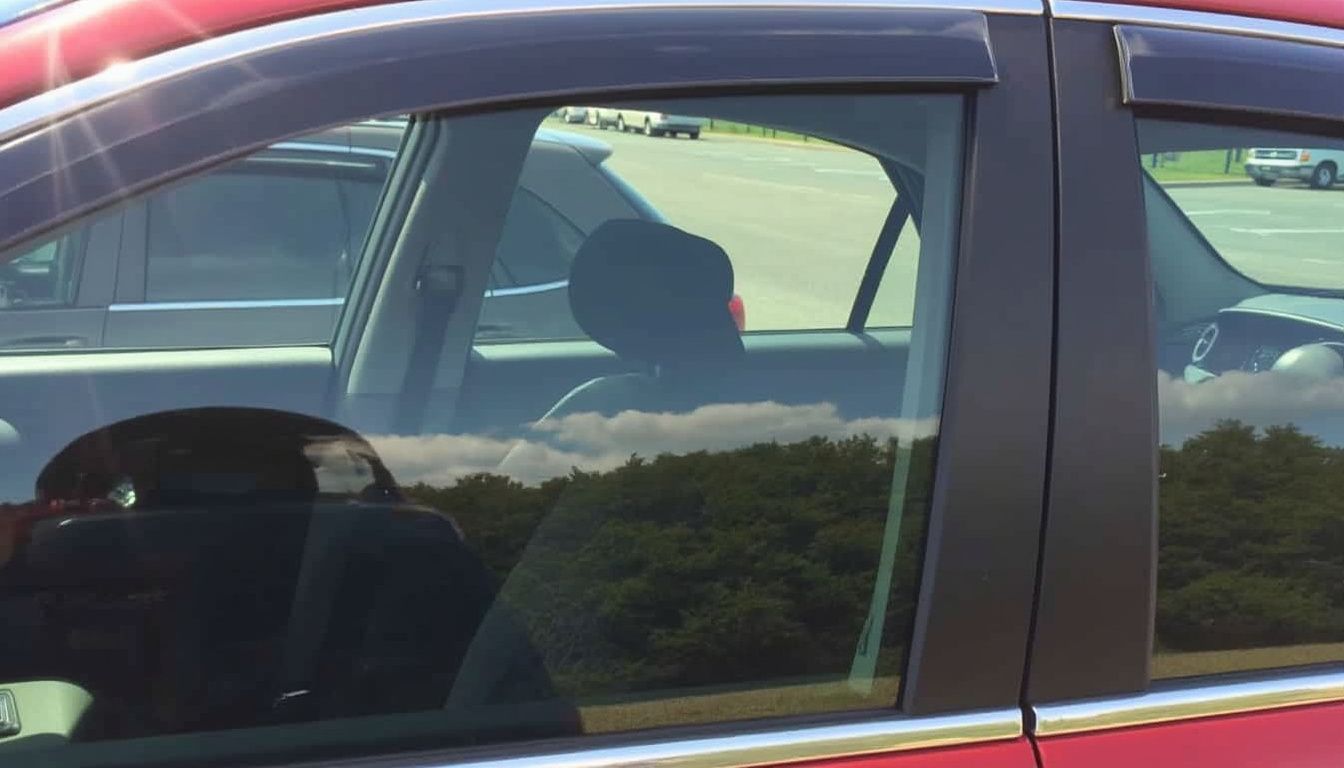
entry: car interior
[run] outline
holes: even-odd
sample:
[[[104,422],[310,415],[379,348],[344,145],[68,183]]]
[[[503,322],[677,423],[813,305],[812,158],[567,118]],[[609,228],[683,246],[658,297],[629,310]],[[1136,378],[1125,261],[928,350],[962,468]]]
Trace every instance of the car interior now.
[[[1320,377],[1310,368],[1293,363],[1302,359],[1299,353],[1284,358],[1292,350],[1323,343],[1334,345],[1344,342],[1344,292],[1327,286],[1276,285],[1260,282],[1245,274],[1202,233],[1197,223],[1151,175],[1144,175],[1144,189],[1148,234],[1151,247],[1159,370],[1180,379],[1191,364],[1202,364],[1196,376],[1216,375],[1230,371],[1259,372],[1274,369],[1276,364]],[[1284,132],[1236,127],[1220,127],[1163,120],[1139,121],[1140,150],[1145,153],[1216,151],[1252,144],[1263,147],[1294,146],[1303,142],[1303,136]],[[1311,139],[1313,146],[1331,146],[1330,139]],[[1212,326],[1220,328],[1212,341],[1206,337]]]
[[[65,351],[0,359],[0,459],[36,485],[2,489],[7,513],[0,574],[7,616],[29,616],[30,623],[5,629],[0,681],[79,688],[88,698],[41,739],[83,743],[306,722],[309,729],[242,739],[236,749],[265,752],[290,743],[370,742],[422,732],[425,745],[479,741],[530,711],[538,737],[582,732],[574,705],[553,689],[539,649],[520,629],[509,595],[523,586],[492,579],[452,521],[451,512],[408,503],[369,438],[384,435],[524,435],[538,423],[580,413],[685,412],[715,403],[831,404],[846,418],[937,418],[960,187],[960,98],[951,96],[886,99],[777,97],[691,99],[643,108],[769,125],[833,141],[879,157],[901,202],[870,256],[870,276],[855,275],[856,306],[868,305],[906,218],[921,237],[913,327],[868,329],[861,311],[848,328],[739,335],[727,305],[734,291],[733,253],[675,224],[637,219],[607,220],[578,245],[568,279],[569,304],[586,339],[484,344],[478,327],[529,146],[550,108],[411,119],[331,345],[237,349]],[[362,718],[360,728],[320,728],[335,718]],[[0,740],[0,753],[25,742]]]

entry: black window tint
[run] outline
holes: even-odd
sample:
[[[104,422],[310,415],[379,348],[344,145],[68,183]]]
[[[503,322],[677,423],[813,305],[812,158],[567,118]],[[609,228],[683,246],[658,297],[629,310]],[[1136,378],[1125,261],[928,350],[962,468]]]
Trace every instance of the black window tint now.
[[[1161,436],[1159,490],[1159,562],[1154,677],[1173,677],[1344,660],[1344,350],[1344,230],[1339,227],[1342,191],[1329,172],[1333,158],[1344,157],[1344,141],[1316,136],[1148,121],[1140,129],[1150,246],[1154,273]]]
[[[279,146],[154,195],[147,200],[148,220],[145,299],[150,302],[185,301],[343,298],[386,176],[388,161],[381,157],[345,151],[343,147],[300,149]]]
[[[322,298],[342,295],[345,289],[339,264],[349,245],[337,182],[329,176],[309,176],[267,172],[218,172],[156,195],[148,203],[149,226],[145,297],[149,301],[175,301]]]

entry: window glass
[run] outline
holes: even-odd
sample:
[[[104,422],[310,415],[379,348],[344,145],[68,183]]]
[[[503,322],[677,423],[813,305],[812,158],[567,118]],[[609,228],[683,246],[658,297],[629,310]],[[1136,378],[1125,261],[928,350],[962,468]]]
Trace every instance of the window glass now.
[[[372,214],[370,203],[381,189],[387,166],[381,161],[351,162],[343,147],[329,152],[267,152],[152,196],[147,200],[148,230],[145,298],[148,302],[230,300],[344,298],[350,280],[352,259],[356,259]]]
[[[1150,246],[1156,289],[1161,437],[1159,489],[1159,559],[1155,677],[1173,677],[1344,660],[1344,510],[1338,491],[1344,476],[1344,230],[1338,226],[1344,198],[1329,164],[1344,153],[1344,141],[1303,135],[1148,121],[1140,130]]]
[[[11,258],[0,254],[0,310],[45,309],[70,306],[75,302],[76,278],[83,233],[74,233],[48,240],[36,247],[29,246],[18,249],[18,253]]]
[[[563,279],[563,268],[584,236],[605,219],[628,217],[665,221],[712,239],[731,251],[743,330],[764,331],[838,329],[847,327],[863,275],[898,192],[877,157],[818,135],[738,121],[666,114],[643,108],[650,105],[570,107],[552,115],[554,129],[544,130],[537,138],[575,147],[563,168],[558,161],[545,171],[533,162],[524,171],[523,185],[548,183],[537,178],[549,172],[592,187],[605,183],[609,189],[584,196],[564,194],[545,200],[573,238],[534,243],[533,253],[546,254],[548,265],[535,278]],[[916,226],[904,226],[867,320],[869,327],[909,326],[912,322],[914,278],[918,265],[919,241]],[[553,324],[541,325],[524,308],[488,307],[491,334],[486,339],[583,337],[581,330],[558,316]],[[511,226],[540,221],[532,212],[517,211]],[[566,217],[567,205],[583,205],[583,210]]]
[[[30,730],[9,743],[53,755],[152,765],[278,762],[849,711],[890,712],[899,699],[933,487],[964,148],[962,96],[888,94],[686,99],[645,106],[656,116],[694,116],[700,139],[604,134],[576,122],[567,136],[539,109],[447,116],[420,137],[425,165],[393,176],[417,197],[402,218],[387,217],[394,245],[351,266],[377,298],[351,364],[360,395],[334,398],[331,357],[322,348],[216,349],[191,321],[168,330],[199,340],[182,352],[27,357],[0,377],[0,424],[0,680]],[[317,283],[354,231],[313,221],[347,204],[325,168],[257,193],[279,163],[235,164],[151,195],[148,230],[167,301],[217,300]],[[703,148],[735,189],[786,183],[755,154],[778,139],[716,134],[708,122],[774,126],[799,151],[852,156],[852,167],[899,168],[913,190],[905,251],[874,255],[895,194],[890,182],[857,174],[845,209],[829,211],[824,231],[865,231],[870,239],[817,237],[789,251],[756,216],[761,199],[728,195],[681,222],[608,163],[613,153],[672,169]],[[903,328],[847,333],[741,333],[739,297],[782,330],[843,326],[875,258],[907,282]],[[428,252],[464,286],[436,330],[419,290],[386,275],[416,274]],[[824,323],[795,287],[842,285]],[[233,307],[232,322],[284,327],[282,316]],[[439,360],[423,401],[412,379],[426,353]],[[739,246],[749,275],[766,275],[774,262],[787,280],[738,284]],[[823,227],[808,196],[772,199]],[[754,248],[748,230],[780,248]],[[805,167],[789,173],[845,177]]]

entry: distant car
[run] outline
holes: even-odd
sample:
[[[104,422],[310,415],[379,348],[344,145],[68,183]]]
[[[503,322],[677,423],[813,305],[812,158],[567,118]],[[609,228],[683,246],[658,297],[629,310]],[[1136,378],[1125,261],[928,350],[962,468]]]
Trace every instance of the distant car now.
[[[1290,148],[1252,148],[1245,164],[1246,173],[1260,186],[1271,186],[1280,180],[1303,181],[1315,189],[1328,189],[1338,181],[1340,171],[1344,166],[1344,151],[1320,149]]]
[[[602,129],[613,127],[623,132],[633,130],[643,132],[646,136],[658,137],[669,136],[674,137],[681,132],[693,139],[698,139],[701,131],[707,121],[703,118],[627,109],[601,107],[603,108],[589,108],[588,123]]]
[[[557,111],[557,115],[563,122],[579,124],[585,123],[588,119],[588,108],[580,106],[566,106]]]

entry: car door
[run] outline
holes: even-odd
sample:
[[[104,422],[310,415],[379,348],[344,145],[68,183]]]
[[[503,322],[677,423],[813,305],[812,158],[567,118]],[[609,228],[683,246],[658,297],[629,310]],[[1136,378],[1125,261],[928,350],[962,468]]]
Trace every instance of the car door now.
[[[387,114],[412,114],[333,335],[320,344],[224,347],[183,321],[176,348],[0,358],[0,417],[14,424],[25,464],[6,464],[4,707],[13,713],[0,748],[40,761],[163,764],[351,759],[380,763],[752,765],[1033,766],[1020,707],[1045,477],[1053,284],[1053,184],[1045,21],[1034,3],[965,7],[660,6],[484,13],[429,1],[326,14],[208,40],[145,62],[145,83],[100,80],[71,120],[45,121],[31,140],[5,143],[0,162],[16,181],[2,197],[4,244],[21,244],[135,192],[132,204],[261,153],[285,138]],[[732,316],[733,263],[720,231],[630,217],[602,222],[573,256],[570,305],[592,311],[589,340],[525,340],[538,363],[510,384],[564,363],[566,346],[601,346],[624,367],[598,387],[582,380],[608,371],[574,368],[572,385],[590,405],[529,422],[460,427],[471,356],[510,207],[542,120],[561,104],[663,100],[671,114],[709,114],[842,145],[806,149],[920,169],[920,181],[854,190],[855,206],[886,205],[877,229],[918,210],[918,264],[899,263],[900,248],[816,249],[813,258],[758,262],[797,274],[795,283],[849,280],[834,329],[793,323],[788,278],[757,294],[755,316],[783,318],[777,332],[743,342]],[[752,167],[753,145],[709,134],[659,148],[715,147],[733,186],[803,185]],[[714,225],[758,200],[736,193],[708,209]],[[718,376],[745,359],[750,386],[737,390]],[[847,167],[842,159],[797,170],[804,177]],[[877,294],[903,268],[891,306]],[[829,220],[812,233],[829,245]]]
[[[1125,765],[1326,766],[1339,760],[1344,696],[1340,581],[1339,497],[1311,490],[1337,481],[1340,303],[1337,192],[1288,183],[1257,185],[1255,147],[1319,147],[1322,158],[1340,147],[1338,99],[1344,66],[1340,31],[1226,16],[1057,2],[1053,27],[1060,138],[1059,322],[1052,471],[1036,626],[1026,691],[1043,768]]]

